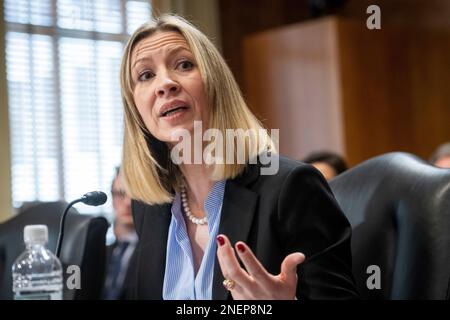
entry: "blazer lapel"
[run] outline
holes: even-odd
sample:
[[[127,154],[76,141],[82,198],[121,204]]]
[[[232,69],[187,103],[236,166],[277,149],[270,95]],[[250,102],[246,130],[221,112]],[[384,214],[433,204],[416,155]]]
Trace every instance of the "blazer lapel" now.
[[[168,232],[171,218],[170,208],[171,204],[149,207],[145,212],[143,217],[144,221],[142,230],[146,232],[140,235],[141,249],[142,250],[140,259],[144,262],[140,264],[141,268],[139,271],[141,276],[139,285],[140,296],[146,299],[158,300],[162,299],[163,286],[166,261],[166,252]]]
[[[227,236],[233,244],[239,241],[247,242],[249,233],[252,223],[257,203],[258,195],[246,187],[259,176],[259,166],[255,165],[249,165],[243,175],[236,179],[227,181],[222,208],[219,230],[219,234],[223,234]],[[222,283],[224,279],[220,267],[219,263],[216,256],[214,270],[212,292],[212,300],[223,300],[229,298],[229,292],[223,287]]]

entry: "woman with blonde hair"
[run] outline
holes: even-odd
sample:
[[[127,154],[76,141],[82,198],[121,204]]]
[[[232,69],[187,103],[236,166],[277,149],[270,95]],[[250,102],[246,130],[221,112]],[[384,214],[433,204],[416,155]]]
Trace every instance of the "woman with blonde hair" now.
[[[139,27],[130,38],[124,51],[121,68],[121,84],[125,115],[125,133],[123,155],[123,174],[129,195],[133,198],[133,213],[139,240],[133,265],[135,272],[130,299],[300,299],[353,298],[357,296],[351,270],[350,236],[351,230],[348,222],[340,210],[322,176],[310,166],[277,156],[275,139],[266,132],[247,106],[228,66],[208,38],[191,24],[179,16],[164,15]]]

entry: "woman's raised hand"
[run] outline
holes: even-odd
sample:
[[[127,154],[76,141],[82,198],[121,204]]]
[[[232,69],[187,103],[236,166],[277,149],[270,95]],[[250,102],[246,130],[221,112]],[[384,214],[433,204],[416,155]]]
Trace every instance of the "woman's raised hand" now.
[[[217,235],[218,246],[217,255],[221,270],[225,279],[223,284],[231,293],[234,300],[289,300],[296,299],[297,277],[297,266],[305,260],[305,255],[299,252],[290,254],[284,259],[281,265],[281,272],[277,275],[270,275],[254,255],[248,246],[243,242],[237,242],[234,249],[229,240],[225,235]],[[237,251],[238,255],[245,267],[245,270],[239,263],[235,251]]]

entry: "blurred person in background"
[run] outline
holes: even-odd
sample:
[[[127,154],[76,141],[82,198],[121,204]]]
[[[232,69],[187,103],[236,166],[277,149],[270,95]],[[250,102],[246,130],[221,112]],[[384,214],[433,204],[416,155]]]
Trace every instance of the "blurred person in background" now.
[[[328,181],[343,172],[347,170],[347,165],[343,157],[334,152],[326,151],[317,151],[319,152],[314,152],[310,154],[304,159],[301,161],[312,165],[321,172],[326,179]]]
[[[450,141],[439,146],[432,155],[430,159],[430,163],[438,167],[445,168],[450,168]]]
[[[111,245],[107,247],[106,274],[103,295],[103,299],[108,300],[116,300],[125,298],[125,287],[129,274],[128,266],[137,242],[137,235],[135,231],[132,214],[130,197],[126,194],[119,168],[117,168],[112,184],[111,192],[113,201],[114,217],[114,223],[113,228],[116,241]]]

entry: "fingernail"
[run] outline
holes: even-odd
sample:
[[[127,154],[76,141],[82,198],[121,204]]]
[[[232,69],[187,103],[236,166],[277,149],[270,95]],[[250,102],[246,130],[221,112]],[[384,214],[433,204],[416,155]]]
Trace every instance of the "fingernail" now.
[[[225,238],[224,240],[223,236],[219,235],[218,237],[217,235],[217,239],[216,237],[218,243],[219,243],[220,246],[223,246],[225,243]]]
[[[244,253],[245,251],[245,247],[242,243],[238,243],[236,246],[239,252]]]

